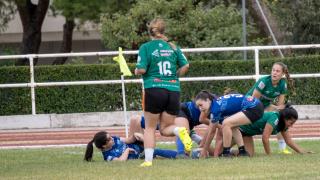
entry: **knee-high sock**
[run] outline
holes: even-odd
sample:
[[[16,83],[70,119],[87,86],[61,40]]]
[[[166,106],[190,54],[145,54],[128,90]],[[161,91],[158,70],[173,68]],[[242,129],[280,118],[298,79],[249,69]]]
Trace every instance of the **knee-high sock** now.
[[[173,150],[159,149],[155,149],[154,152],[154,157],[158,156],[166,158],[170,158],[172,159],[176,158],[177,154],[177,152]]]
[[[182,142],[179,137],[176,137],[176,143],[177,153],[180,154],[185,154],[184,147],[183,143]]]

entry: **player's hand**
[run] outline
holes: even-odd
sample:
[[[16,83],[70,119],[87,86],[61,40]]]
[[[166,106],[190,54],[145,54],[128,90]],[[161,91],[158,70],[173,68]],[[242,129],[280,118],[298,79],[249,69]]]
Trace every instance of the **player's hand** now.
[[[139,141],[143,142],[144,141],[143,134],[139,133],[135,132],[137,133],[134,133],[134,136],[137,141]]]
[[[135,150],[132,148],[128,148],[126,149],[130,152],[128,153],[137,153],[136,150]]]
[[[203,149],[204,150],[201,150],[200,154],[200,158],[207,158],[208,156],[208,151],[207,151]]]
[[[315,154],[315,152],[313,151],[306,151],[302,154]]]

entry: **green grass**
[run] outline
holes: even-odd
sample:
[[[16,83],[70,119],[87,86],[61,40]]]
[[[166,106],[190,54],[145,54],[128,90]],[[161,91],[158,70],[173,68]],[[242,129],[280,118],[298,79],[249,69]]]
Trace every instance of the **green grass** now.
[[[276,154],[269,156],[264,155],[261,143],[256,143],[256,156],[252,158],[235,158],[231,159],[215,158],[196,160],[174,160],[160,159],[154,160],[154,167],[146,168],[140,168],[139,165],[144,160],[133,160],[125,162],[104,162],[100,153],[97,150],[94,155],[94,162],[88,163],[83,161],[84,148],[63,148],[12,150],[0,150],[0,179],[90,179],[167,179],[320,179],[320,158],[319,153],[303,155],[293,154],[295,155],[282,155]],[[297,143],[305,149],[312,150],[316,152],[320,152],[319,140],[315,141],[298,141]],[[161,145],[162,148],[173,148],[173,145]],[[277,149],[275,142],[272,142],[272,149]]]

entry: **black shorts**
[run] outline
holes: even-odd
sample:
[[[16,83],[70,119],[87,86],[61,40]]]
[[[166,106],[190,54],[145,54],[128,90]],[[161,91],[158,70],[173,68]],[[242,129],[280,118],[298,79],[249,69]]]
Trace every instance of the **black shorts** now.
[[[166,112],[169,114],[174,115],[178,115],[179,111],[180,99],[180,92],[174,91],[170,91],[166,89],[162,88],[148,88],[146,89],[145,90],[145,100],[144,98],[145,104],[145,111],[148,112],[155,114],[160,114],[158,113]]]
[[[264,111],[264,107],[262,103],[260,101],[255,107],[246,109],[242,111],[248,118],[251,122],[252,123],[253,123],[258,120],[263,116]]]
[[[176,116],[179,117],[186,118],[188,121],[189,125],[189,129],[191,130],[196,126],[200,124],[199,120],[197,121],[196,121],[191,118],[192,116],[190,115],[190,111],[189,111],[187,106],[183,103],[181,103],[180,106],[179,114]]]
[[[246,134],[246,133],[241,130],[241,128],[239,128],[239,130],[242,136],[245,137],[252,137],[253,135]]]

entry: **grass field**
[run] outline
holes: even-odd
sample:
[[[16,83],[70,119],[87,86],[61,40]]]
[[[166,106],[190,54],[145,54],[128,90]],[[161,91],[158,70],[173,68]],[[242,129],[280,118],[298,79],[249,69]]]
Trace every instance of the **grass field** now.
[[[101,154],[97,150],[94,155],[94,162],[88,163],[83,161],[84,148],[80,147],[70,148],[30,149],[0,150],[0,179],[90,179],[88,180],[97,179],[320,179],[320,157],[318,152],[320,152],[320,140],[305,140],[296,142],[304,148],[316,152],[315,154],[300,155],[296,154],[292,155],[284,155],[274,154],[268,157],[263,154],[263,148],[261,143],[256,143],[256,156],[252,158],[235,158],[231,159],[215,158],[196,160],[176,160],[160,159],[154,160],[154,167],[146,168],[140,168],[139,165],[144,160],[133,160],[125,162],[104,162]],[[159,145],[163,148],[174,148],[174,145]],[[277,149],[276,143],[272,141],[272,149]]]

